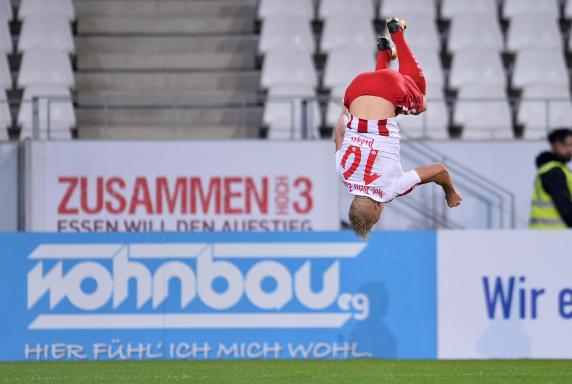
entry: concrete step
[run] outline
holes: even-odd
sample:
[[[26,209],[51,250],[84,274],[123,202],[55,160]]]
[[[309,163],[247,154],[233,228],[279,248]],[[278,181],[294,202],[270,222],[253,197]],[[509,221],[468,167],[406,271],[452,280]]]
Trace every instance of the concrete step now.
[[[254,92],[246,92],[238,90],[230,90],[228,91],[204,92],[196,92],[164,93],[156,91],[151,94],[136,94],[110,91],[93,93],[88,93],[78,92],[77,97],[77,104],[82,107],[130,107],[157,107],[162,106],[166,108],[173,108],[174,105],[183,106],[210,107],[219,107],[224,106],[231,107],[259,105],[262,99]]]
[[[234,34],[225,36],[147,36],[143,37],[107,36],[92,36],[94,37],[81,36],[76,39],[76,48],[78,56],[95,53],[119,53],[132,52],[154,54],[161,54],[191,52],[220,53],[235,52],[253,54],[257,54],[258,38],[255,34],[245,35],[239,35]]]
[[[247,107],[243,108],[237,107],[201,108],[148,108],[134,107],[132,108],[116,108],[104,110],[98,108],[94,109],[76,108],[76,117],[79,125],[142,126],[154,126],[165,127],[176,126],[180,127],[209,126],[241,125],[257,127],[261,126],[263,107]]]
[[[235,71],[233,72],[165,72],[147,73],[125,72],[79,72],[75,74],[76,80],[76,88],[82,93],[96,93],[100,91],[105,91],[131,93],[142,93],[153,94],[154,92],[165,93],[185,92],[190,93],[200,91],[212,92],[221,91],[232,91],[257,92],[259,88],[260,76],[260,71]]]
[[[184,17],[176,16],[172,17],[126,16],[123,17],[119,16],[103,17],[97,16],[84,16],[79,18],[78,23],[78,34],[85,34],[193,34],[214,34],[237,33],[254,33],[254,17],[232,18],[234,17]]]
[[[218,0],[214,1],[210,0],[195,0],[191,1],[171,0],[139,0],[135,2],[131,0],[100,0],[92,1],[75,1],[75,7],[76,13],[80,18],[84,16],[122,16],[126,15],[133,16],[222,16],[245,17],[254,17],[257,10],[257,0]]]
[[[78,56],[78,70],[177,70],[181,69],[192,70],[240,69],[247,70],[255,70],[255,56],[251,54],[233,53],[172,53],[155,55],[151,55],[144,53],[94,53],[92,54],[83,54]]]
[[[78,128],[78,135],[80,139],[132,140],[221,140],[254,138],[258,138],[258,127],[250,127],[242,128],[236,125],[226,126],[208,126],[178,127],[140,126],[125,126],[81,125]]]

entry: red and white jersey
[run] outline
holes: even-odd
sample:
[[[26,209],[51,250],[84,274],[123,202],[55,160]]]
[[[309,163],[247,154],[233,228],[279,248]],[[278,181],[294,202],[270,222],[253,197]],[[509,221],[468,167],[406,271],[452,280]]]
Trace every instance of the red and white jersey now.
[[[404,172],[401,166],[400,157],[400,139],[399,128],[395,118],[383,120],[364,120],[347,113],[346,118],[346,128],[341,149],[336,152],[336,165],[337,171],[346,187],[351,194],[369,197],[376,201],[386,203],[401,195],[407,194],[417,185],[421,182],[419,176],[415,170]]]

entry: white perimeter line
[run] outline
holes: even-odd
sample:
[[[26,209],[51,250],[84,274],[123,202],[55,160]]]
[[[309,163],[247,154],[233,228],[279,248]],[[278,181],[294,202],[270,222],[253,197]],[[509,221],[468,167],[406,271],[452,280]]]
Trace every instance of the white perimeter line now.
[[[213,252],[214,258],[257,258],[266,257],[289,258],[352,258],[357,256],[365,247],[367,243],[361,242],[310,242],[308,243],[299,242],[295,243],[215,243]]]
[[[213,329],[256,328],[341,328],[350,318],[352,313],[319,313],[315,314],[301,313],[261,314],[250,314],[239,313],[235,314],[113,314],[109,315],[103,314],[77,315],[40,315],[27,327],[32,330],[51,329],[74,330],[83,329]]]

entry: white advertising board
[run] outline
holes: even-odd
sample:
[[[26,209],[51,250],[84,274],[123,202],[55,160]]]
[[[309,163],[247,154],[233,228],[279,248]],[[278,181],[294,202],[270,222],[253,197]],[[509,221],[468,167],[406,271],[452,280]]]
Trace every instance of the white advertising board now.
[[[438,236],[438,291],[438,357],[446,359],[491,358],[572,358],[572,231],[439,231]]]
[[[39,231],[75,232],[230,231],[302,231],[339,229],[337,179],[335,172],[334,151],[332,142],[262,142],[252,141],[220,142],[199,141],[195,142],[36,142],[31,144],[30,158],[31,170],[26,179],[26,225],[28,230]]]

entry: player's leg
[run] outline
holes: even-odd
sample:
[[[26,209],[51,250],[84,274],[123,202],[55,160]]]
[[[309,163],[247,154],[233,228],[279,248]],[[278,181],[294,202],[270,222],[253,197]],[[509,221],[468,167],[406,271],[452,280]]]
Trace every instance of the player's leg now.
[[[454,185],[450,174],[447,169],[443,164],[438,163],[424,166],[416,169],[417,172],[421,180],[421,184],[424,184],[434,182],[442,187],[449,207],[455,207],[461,204],[463,199],[460,193],[457,192]]]
[[[418,86],[420,91],[425,95],[426,93],[426,81],[421,68],[415,58],[404,36],[404,30],[406,27],[406,21],[395,17],[387,21],[387,26],[391,36],[391,38],[396,47],[399,63],[399,72],[412,78]]]
[[[395,60],[397,58],[397,54],[395,49],[387,38],[378,35],[377,46],[378,50],[377,54],[376,71],[385,69],[389,69],[389,65],[391,60]]]

